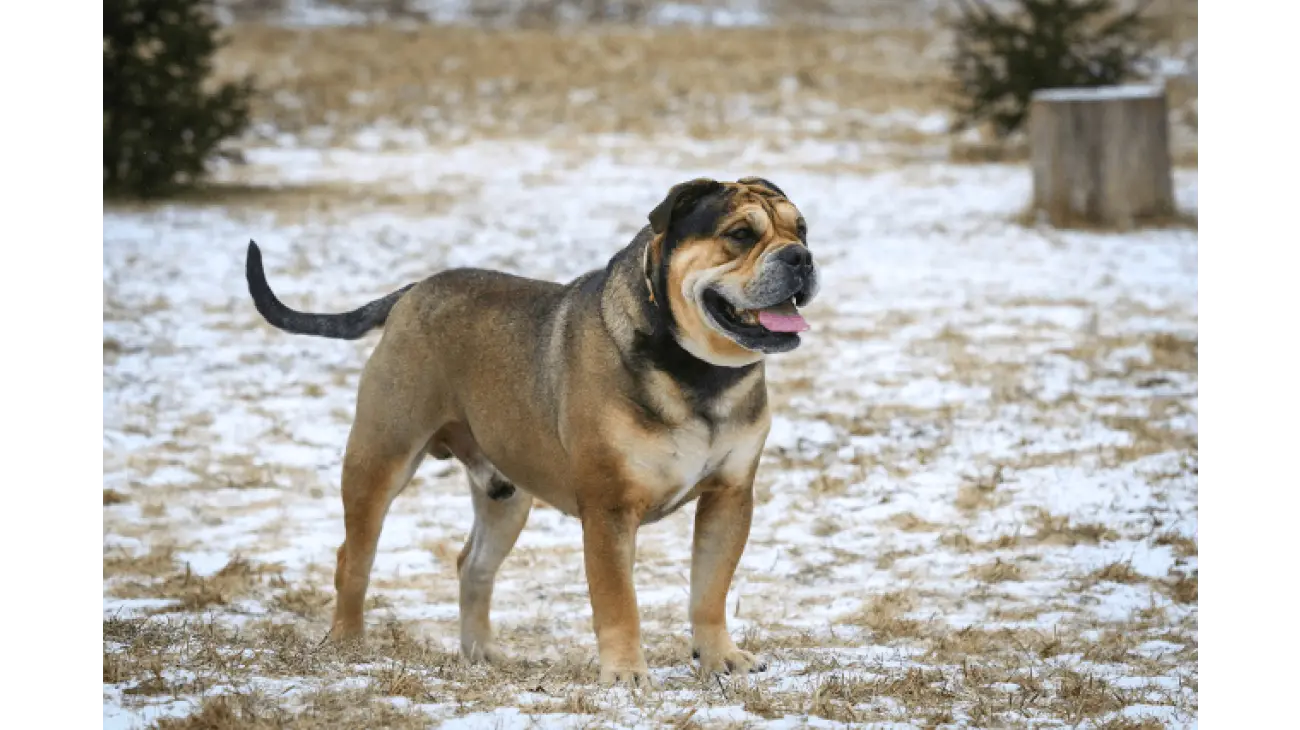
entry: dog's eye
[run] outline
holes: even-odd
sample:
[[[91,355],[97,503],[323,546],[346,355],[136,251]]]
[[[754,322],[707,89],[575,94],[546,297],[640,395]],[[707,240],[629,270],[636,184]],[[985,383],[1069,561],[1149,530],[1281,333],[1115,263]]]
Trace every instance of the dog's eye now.
[[[807,226],[804,220],[799,219],[796,226],[796,231],[799,238],[806,243],[807,235]]]
[[[730,230],[724,235],[740,243],[749,243],[756,240],[754,231],[750,228],[746,226],[739,226]]]

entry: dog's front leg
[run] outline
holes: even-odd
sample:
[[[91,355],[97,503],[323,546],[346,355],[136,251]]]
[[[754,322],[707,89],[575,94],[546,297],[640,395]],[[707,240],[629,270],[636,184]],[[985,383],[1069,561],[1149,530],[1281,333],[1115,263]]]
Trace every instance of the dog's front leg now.
[[[580,514],[583,530],[584,558],[598,646],[601,682],[606,684],[623,683],[633,686],[649,686],[648,668],[641,647],[639,618],[632,574],[635,555],[635,536],[642,516],[627,506],[602,506],[581,507]]]
[[[719,484],[701,492],[696,513],[690,587],[690,615],[695,656],[699,659],[702,675],[707,678],[713,673],[754,672],[766,670],[766,664],[750,653],[740,650],[729,635],[726,624],[726,596],[749,534],[753,510],[752,478],[742,485],[730,486]]]

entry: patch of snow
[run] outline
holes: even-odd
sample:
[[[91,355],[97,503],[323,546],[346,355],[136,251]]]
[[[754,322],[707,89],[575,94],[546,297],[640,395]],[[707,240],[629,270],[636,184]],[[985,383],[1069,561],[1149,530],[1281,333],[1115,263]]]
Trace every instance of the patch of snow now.
[[[828,446],[836,442],[837,438],[834,428],[824,422],[803,420],[797,421],[781,416],[773,415],[767,442],[768,446],[775,448],[795,450]]]

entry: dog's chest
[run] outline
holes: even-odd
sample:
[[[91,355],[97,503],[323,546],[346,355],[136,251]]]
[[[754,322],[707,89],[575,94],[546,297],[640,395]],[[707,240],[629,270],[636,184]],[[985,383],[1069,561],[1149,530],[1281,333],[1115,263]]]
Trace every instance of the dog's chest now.
[[[736,484],[746,478],[750,465],[762,447],[763,432],[756,429],[711,429],[702,421],[684,424],[640,444],[628,460],[635,467],[642,485],[647,491],[649,506],[646,521],[654,521],[674,512],[689,500],[696,486],[709,477],[717,476],[724,482]]]

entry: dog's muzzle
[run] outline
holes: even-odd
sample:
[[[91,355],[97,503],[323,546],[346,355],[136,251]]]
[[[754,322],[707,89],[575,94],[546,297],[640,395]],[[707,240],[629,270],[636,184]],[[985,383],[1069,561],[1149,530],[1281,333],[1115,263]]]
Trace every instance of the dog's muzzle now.
[[[811,302],[818,292],[818,270],[810,250],[802,245],[790,245],[765,256],[758,269],[756,276],[746,283],[733,305],[747,309],[763,310],[790,301],[794,306],[802,307]]]
[[[805,306],[815,296],[817,287],[817,271],[811,251],[803,246],[786,246],[763,263],[759,279],[765,282],[779,280],[780,284],[774,287],[781,302],[790,297],[798,307]]]
[[[811,252],[803,245],[789,245],[765,256],[753,277],[737,292],[734,287],[720,286],[708,288],[703,292],[702,301],[716,328],[747,349],[765,353],[788,352],[800,344],[799,333],[810,327],[798,310],[812,301],[818,290],[818,270]]]

